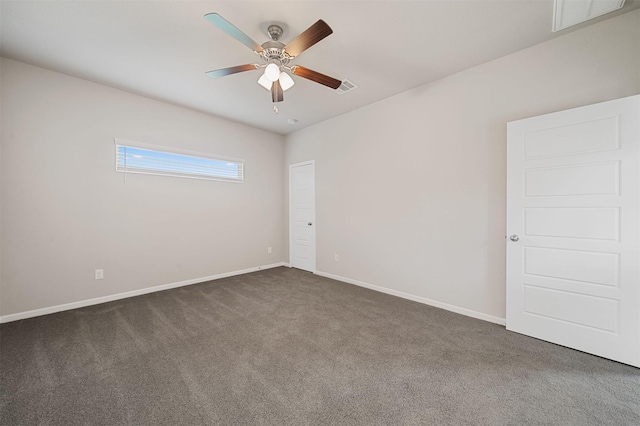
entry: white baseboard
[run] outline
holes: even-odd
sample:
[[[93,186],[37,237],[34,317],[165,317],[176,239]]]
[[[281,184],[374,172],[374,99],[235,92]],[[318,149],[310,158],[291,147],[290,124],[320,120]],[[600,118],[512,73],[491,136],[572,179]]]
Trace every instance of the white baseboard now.
[[[290,267],[289,263],[285,262],[276,263],[224,273],[167,284],[111,295],[64,304],[1,316],[0,323],[5,323],[19,320],[103,303],[165,290],[224,278],[282,266]],[[320,271],[314,271],[317,275],[392,295],[443,309],[471,317],[502,325],[506,323],[505,319],[485,314],[445,303],[382,287]]]
[[[95,298],[64,304],[7,315],[0,316],[0,323],[4,323],[69,310],[108,302],[141,295],[204,282],[258,271],[283,266],[289,266],[284,262],[277,263],[255,267],[193,279],[172,283],[111,295]]]
[[[464,315],[478,319],[502,325],[506,325],[506,319],[489,315],[479,312],[434,300],[375,285],[349,278],[343,277],[320,271],[315,271],[315,274],[325,277],[377,291],[410,300]]]

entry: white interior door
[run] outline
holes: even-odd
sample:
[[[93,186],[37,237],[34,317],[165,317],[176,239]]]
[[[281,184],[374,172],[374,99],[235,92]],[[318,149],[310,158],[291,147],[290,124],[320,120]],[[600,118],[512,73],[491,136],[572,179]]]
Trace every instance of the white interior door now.
[[[314,161],[290,165],[289,181],[290,227],[290,266],[312,272],[315,271],[316,262],[315,223],[315,165]]]
[[[614,360],[640,367],[640,205],[640,95],[617,100],[508,123],[507,175],[507,329]]]

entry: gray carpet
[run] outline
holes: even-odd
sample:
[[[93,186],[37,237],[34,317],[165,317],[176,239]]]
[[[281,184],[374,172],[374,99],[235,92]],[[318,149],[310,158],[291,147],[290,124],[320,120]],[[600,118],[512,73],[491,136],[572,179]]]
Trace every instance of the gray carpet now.
[[[56,314],[0,325],[0,423],[4,425],[240,425],[244,424],[447,425],[559,424],[568,425],[640,425],[640,369],[634,368],[506,331],[503,327],[289,268],[278,268]]]

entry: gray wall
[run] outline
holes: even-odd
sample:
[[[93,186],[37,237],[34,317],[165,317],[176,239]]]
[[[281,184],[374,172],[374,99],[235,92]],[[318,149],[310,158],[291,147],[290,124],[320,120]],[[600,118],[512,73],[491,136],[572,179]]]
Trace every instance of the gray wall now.
[[[2,277],[0,289],[0,315],[6,315],[285,261],[283,199],[284,142],[281,136],[3,58],[1,80],[2,88],[1,229]],[[114,172],[114,137],[225,156],[245,159],[246,179],[244,184],[130,174],[124,184],[122,173]],[[105,279],[94,281],[94,269],[104,268]],[[273,254],[267,254],[267,246],[273,247]]]
[[[640,11],[634,11],[602,22],[354,111],[289,135],[286,146],[287,164],[316,160],[317,269],[322,272],[354,280],[454,308],[498,323],[505,315],[505,223],[506,125],[509,121],[640,93]],[[340,262],[333,261],[335,252],[340,255]]]

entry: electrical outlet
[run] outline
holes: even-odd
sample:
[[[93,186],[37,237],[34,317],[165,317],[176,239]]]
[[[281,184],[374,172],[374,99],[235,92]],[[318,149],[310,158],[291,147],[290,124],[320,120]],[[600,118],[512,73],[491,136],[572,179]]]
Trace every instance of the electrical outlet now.
[[[337,262],[339,261],[339,256],[338,254],[334,254],[334,261]]]
[[[267,249],[268,254],[271,254],[272,252],[272,247],[268,247],[268,251]]]
[[[95,280],[100,280],[104,278],[104,270],[102,269],[98,269],[96,270],[95,271]]]

